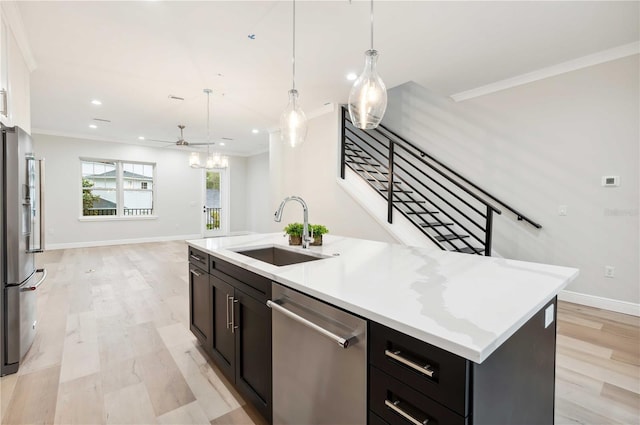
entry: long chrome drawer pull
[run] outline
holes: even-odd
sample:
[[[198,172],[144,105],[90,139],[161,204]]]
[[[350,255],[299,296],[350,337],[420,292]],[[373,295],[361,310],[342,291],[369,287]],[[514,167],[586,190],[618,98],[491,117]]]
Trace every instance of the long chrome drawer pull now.
[[[190,269],[190,272],[196,276],[199,277],[203,275],[197,271],[193,269]]]
[[[226,327],[228,330],[231,324],[232,326],[232,322],[230,321],[229,310],[229,301],[230,297],[227,293],[226,296]]]
[[[234,297],[230,297],[231,303],[231,327],[232,333],[235,333],[235,329],[239,329],[237,328],[240,327],[235,324],[235,303],[236,303],[240,302]]]
[[[204,258],[191,254],[190,257],[191,258],[197,261],[201,261],[200,262],[204,261]]]
[[[0,96],[2,96],[1,106],[0,115],[8,116],[8,99],[7,90],[3,89],[0,89]]]
[[[430,365],[426,365],[422,366],[399,355],[401,352],[396,350],[396,351],[385,350],[385,355],[415,370],[428,376],[429,377],[433,377],[434,371]]]
[[[346,339],[339,336],[294,313],[278,304],[270,300],[267,300],[266,304],[269,308],[273,309],[298,322],[310,328],[331,339],[335,342],[341,347],[346,349],[349,345],[349,339]]]
[[[415,425],[424,425],[428,424],[429,420],[427,419],[421,422],[400,408],[398,407],[399,401],[393,402],[385,399],[385,405],[406,419],[410,422]]]
[[[46,269],[38,269],[34,272],[38,273],[42,273],[43,274],[41,278],[38,282],[31,286],[25,287],[20,289],[21,292],[28,291],[33,291],[37,290],[39,286],[43,283],[47,276],[47,272]]]

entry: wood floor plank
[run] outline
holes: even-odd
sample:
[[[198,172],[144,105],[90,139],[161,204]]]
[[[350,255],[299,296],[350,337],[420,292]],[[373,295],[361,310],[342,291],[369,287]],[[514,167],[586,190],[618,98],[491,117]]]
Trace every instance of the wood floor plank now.
[[[59,424],[78,425],[94,424],[98,423],[102,424],[106,423],[106,414],[104,410],[104,401],[101,380],[99,373],[95,373],[69,381],[60,384],[57,401],[55,417],[55,423]]]
[[[60,371],[60,366],[54,366],[49,368],[41,369],[32,373],[19,375],[12,397],[2,423],[7,425],[14,424],[53,424],[54,422]]]

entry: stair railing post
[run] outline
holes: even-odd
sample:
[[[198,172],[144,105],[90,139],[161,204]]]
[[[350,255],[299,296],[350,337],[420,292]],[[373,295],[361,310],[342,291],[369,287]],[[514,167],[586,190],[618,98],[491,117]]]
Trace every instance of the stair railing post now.
[[[485,237],[485,251],[484,256],[491,256],[492,235],[492,231],[493,211],[491,207],[487,206],[486,220]]]
[[[341,154],[340,177],[345,180],[345,165],[346,131],[346,110],[343,106],[341,109]]]
[[[388,186],[387,190],[388,196],[388,223],[392,223],[393,217],[393,200],[394,178],[394,141],[389,139],[388,169],[388,175],[387,182]]]

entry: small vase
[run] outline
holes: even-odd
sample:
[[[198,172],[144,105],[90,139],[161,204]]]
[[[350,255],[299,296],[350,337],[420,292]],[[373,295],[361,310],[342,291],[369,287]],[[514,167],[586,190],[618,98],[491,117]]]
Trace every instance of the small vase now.
[[[312,246],[320,246],[323,244],[322,241],[322,235],[318,235],[320,236],[314,236],[314,238],[312,242],[309,244]]]
[[[297,236],[289,235],[289,245],[301,245],[302,243],[302,238],[301,236]]]

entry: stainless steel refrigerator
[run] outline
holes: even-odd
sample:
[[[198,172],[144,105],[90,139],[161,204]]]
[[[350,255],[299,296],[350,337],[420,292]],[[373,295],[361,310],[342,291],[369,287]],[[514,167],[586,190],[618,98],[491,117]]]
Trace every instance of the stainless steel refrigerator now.
[[[46,270],[36,268],[35,253],[42,252],[44,244],[43,197],[44,162],[35,158],[31,136],[19,127],[2,127],[2,148],[0,152],[0,181],[2,189],[0,200],[1,225],[0,230],[0,274],[2,278],[2,289],[0,293],[0,353],[1,357],[0,376],[16,372],[22,359],[33,343],[36,332],[36,304],[37,290],[46,278]]]

